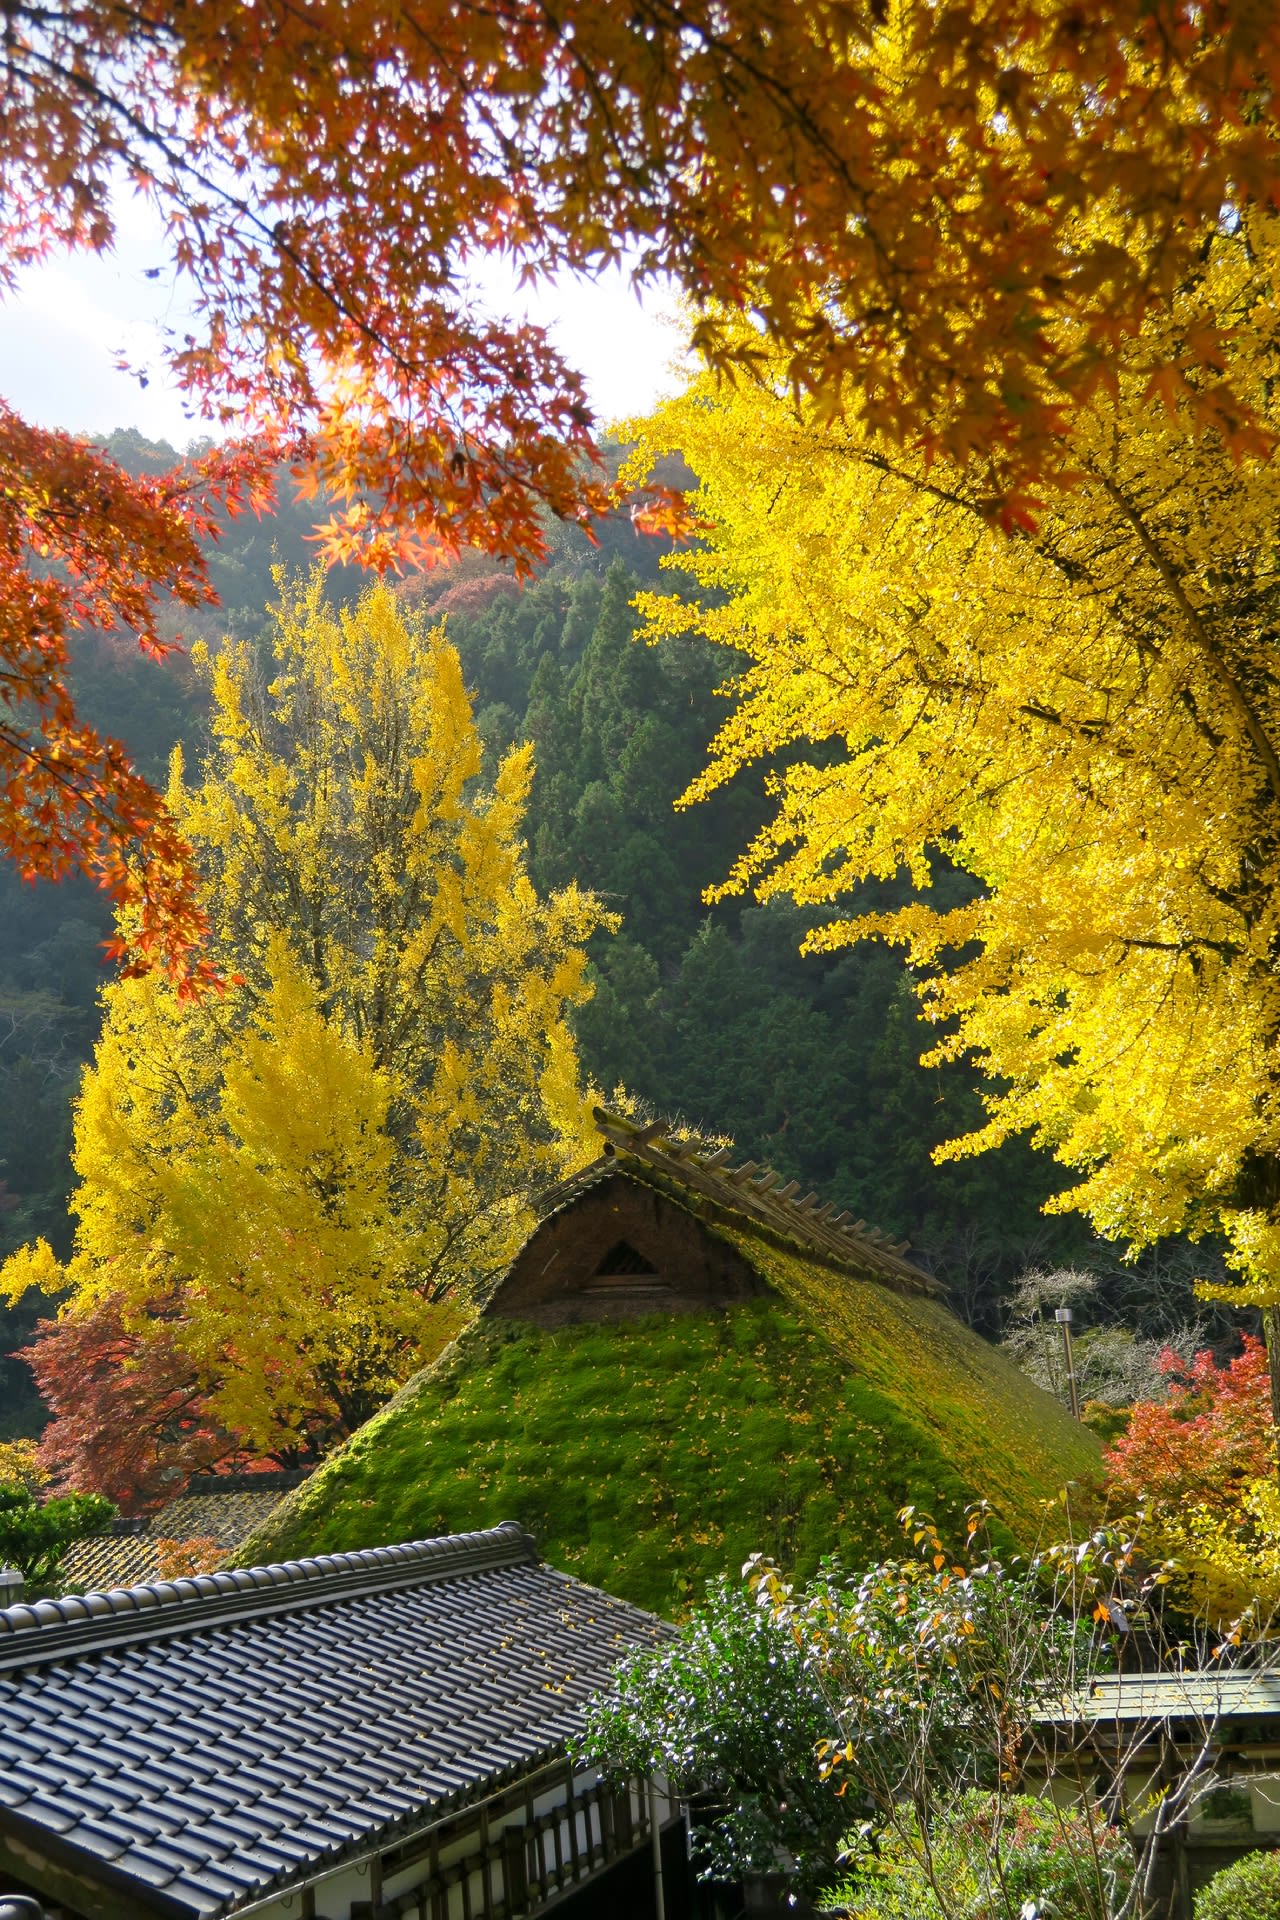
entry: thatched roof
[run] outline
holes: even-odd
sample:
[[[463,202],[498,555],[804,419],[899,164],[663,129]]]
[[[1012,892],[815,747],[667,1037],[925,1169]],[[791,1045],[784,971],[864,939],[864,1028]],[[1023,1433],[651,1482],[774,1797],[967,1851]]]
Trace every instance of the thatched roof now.
[[[764,1550],[803,1574],[834,1549],[852,1566],[899,1550],[898,1508],[913,1502],[962,1534],[965,1503],[989,1499],[1009,1545],[1034,1543],[1048,1497],[1098,1467],[1096,1439],[942,1303],[938,1284],[907,1260],[904,1249],[729,1160],[599,1116],[606,1153],[548,1197],[547,1210],[483,1315],[330,1460],[238,1552],[241,1559],[343,1550],[416,1534],[515,1517],[537,1535],[554,1563],[658,1611],[678,1611],[714,1572],[734,1572],[750,1552]]]
[[[751,1159],[734,1166],[731,1148],[708,1149],[697,1142],[680,1141],[662,1122],[640,1127],[596,1107],[592,1115],[602,1139],[602,1155],[543,1196],[539,1211],[543,1221],[568,1207],[593,1187],[620,1174],[654,1187],[709,1222],[742,1225],[855,1277],[872,1280],[902,1292],[944,1295],[945,1287],[905,1257],[910,1246],[834,1205]]]

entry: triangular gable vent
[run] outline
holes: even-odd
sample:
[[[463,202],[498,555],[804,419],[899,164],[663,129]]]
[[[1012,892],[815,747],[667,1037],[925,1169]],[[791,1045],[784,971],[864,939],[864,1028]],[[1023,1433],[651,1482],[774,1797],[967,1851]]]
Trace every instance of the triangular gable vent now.
[[[657,1270],[628,1241],[620,1240],[605,1253],[595,1271],[596,1277],[639,1275],[653,1275]]]

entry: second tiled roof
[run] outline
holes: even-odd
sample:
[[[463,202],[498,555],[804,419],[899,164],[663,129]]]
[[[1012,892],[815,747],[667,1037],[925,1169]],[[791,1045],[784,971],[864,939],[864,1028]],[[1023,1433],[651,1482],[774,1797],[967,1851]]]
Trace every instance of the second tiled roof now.
[[[162,1578],[178,1547],[207,1543],[209,1550],[203,1565],[216,1564],[244,1540],[273,1510],[285,1492],[278,1476],[263,1475],[261,1486],[252,1487],[235,1480],[226,1490],[188,1491],[170,1502],[146,1522],[128,1530],[89,1536],[71,1546],[62,1564],[62,1577],[68,1588],[108,1590]]]

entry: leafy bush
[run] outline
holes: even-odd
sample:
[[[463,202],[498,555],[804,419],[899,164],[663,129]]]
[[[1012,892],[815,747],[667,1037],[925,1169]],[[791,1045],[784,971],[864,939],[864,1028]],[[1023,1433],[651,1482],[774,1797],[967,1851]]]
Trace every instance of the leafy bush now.
[[[70,1546],[84,1537],[103,1530],[116,1515],[117,1508],[101,1495],[73,1494],[52,1498],[41,1504],[30,1487],[22,1484],[0,1484],[0,1565],[17,1567],[23,1574],[26,1598],[37,1597],[56,1585],[61,1562]]]
[[[747,1588],[720,1579],[678,1637],[656,1650],[637,1653],[620,1668],[608,1693],[589,1706],[579,1756],[619,1776],[661,1771],[703,1816],[698,1849],[706,1878],[782,1872],[802,1891],[823,1891],[839,1879],[843,1840],[853,1819],[868,1816],[867,1834],[902,1835],[905,1808],[927,1833],[962,1805],[977,1824],[1047,1692],[1057,1698],[1083,1682],[1095,1651],[1089,1629],[1056,1611],[1054,1587],[1038,1564],[1007,1569],[989,1555],[981,1506],[971,1511],[965,1565],[946,1553],[930,1519],[909,1508],[901,1515],[916,1552],[911,1559],[881,1564],[851,1582],[832,1563],[809,1584],[795,1590],[759,1555],[747,1563]],[[1105,1920],[1105,1906],[1070,1914],[1076,1920]],[[1072,1580],[1084,1580],[1089,1562],[1072,1558]],[[977,1908],[963,1920],[987,1920]]]
[[[1280,1852],[1258,1852],[1248,1855],[1222,1870],[1197,1894],[1194,1904],[1194,1920],[1280,1920]]]
[[[1046,1799],[968,1791],[932,1820],[926,1839],[913,1812],[904,1809],[897,1820],[878,1834],[874,1847],[864,1842],[854,1849],[852,1873],[836,1895],[836,1909],[856,1920],[1104,1920],[1119,1909],[1133,1875],[1133,1856],[1127,1844],[1095,1811],[1063,1810]]]
[[[966,1789],[993,1789],[1008,1777],[1012,1757],[1023,1748],[1047,1698],[1070,1697],[1086,1680],[1102,1649],[1087,1615],[1096,1596],[1098,1545],[1068,1549],[1051,1549],[1027,1563],[1005,1566],[990,1553],[982,1504],[968,1513],[966,1548],[950,1551],[929,1517],[910,1507],[900,1515],[914,1551],[910,1558],[879,1564],[854,1581],[833,1566],[807,1586],[793,1586],[761,1556],[747,1565],[757,1601],[808,1653],[818,1669],[838,1732],[820,1748],[818,1764],[870,1811],[877,1824],[893,1824],[902,1805],[915,1807],[926,1827]]]
[[[39,1492],[47,1478],[39,1464],[36,1442],[30,1439],[17,1439],[9,1441],[0,1440],[0,1486],[13,1486],[30,1490],[33,1494]]]
[[[619,1667],[609,1690],[589,1705],[578,1754],[619,1777],[661,1770],[695,1806],[694,1849],[702,1877],[719,1881],[772,1872],[790,1860],[794,1883],[811,1890],[831,1883],[848,1814],[834,1780],[821,1778],[816,1758],[817,1746],[835,1730],[814,1662],[770,1612],[759,1607],[743,1587],[722,1579],[710,1584],[705,1603],[677,1636],[660,1650],[637,1653]]]

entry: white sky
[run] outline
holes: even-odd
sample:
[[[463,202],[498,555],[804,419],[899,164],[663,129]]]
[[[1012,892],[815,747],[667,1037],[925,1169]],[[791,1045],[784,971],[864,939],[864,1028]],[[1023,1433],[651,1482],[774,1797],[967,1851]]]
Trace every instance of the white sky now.
[[[22,275],[16,294],[0,302],[0,393],[23,417],[40,426],[101,435],[126,426],[183,449],[192,436],[206,430],[164,375],[159,327],[183,322],[183,304],[166,273],[149,280],[146,270],[165,267],[162,230],[141,201],[123,196],[117,206],[118,238],[111,256],[71,255]],[[565,357],[583,373],[602,425],[645,409],[675,382],[667,368],[678,346],[671,300],[650,291],[643,304],[616,270],[597,282],[563,279],[553,286],[516,293],[498,271],[483,275],[502,308],[548,325]],[[114,363],[122,350],[136,372],[124,375]],[[145,389],[136,374],[147,374]]]

